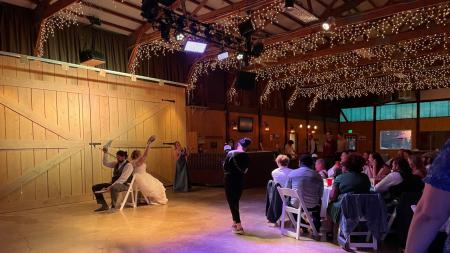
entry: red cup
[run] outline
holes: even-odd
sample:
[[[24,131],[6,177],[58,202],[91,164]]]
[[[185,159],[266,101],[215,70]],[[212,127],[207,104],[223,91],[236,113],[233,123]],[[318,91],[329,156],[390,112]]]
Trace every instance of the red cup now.
[[[333,183],[333,178],[329,178],[325,179],[327,180],[327,186],[331,186]]]

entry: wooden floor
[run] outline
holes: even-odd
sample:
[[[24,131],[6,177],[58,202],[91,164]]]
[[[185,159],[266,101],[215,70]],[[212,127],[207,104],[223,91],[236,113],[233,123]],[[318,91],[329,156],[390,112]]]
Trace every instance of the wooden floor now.
[[[94,201],[80,203],[5,214],[0,214],[0,252],[12,253],[17,252],[142,252],[247,252],[252,253],[261,252],[265,253],[288,252],[346,252],[338,246],[327,242],[318,242],[306,237],[297,240],[279,235],[279,228],[268,227],[265,222],[264,210],[265,204],[264,193],[263,189],[250,189],[245,191],[241,204],[241,214],[246,234],[242,236],[232,234],[230,216],[224,197],[223,189],[217,188],[202,188],[196,187],[193,192],[173,194],[168,190],[169,203],[165,206],[141,206],[136,209],[128,208],[122,212],[106,213],[95,213],[91,211],[97,207]]]

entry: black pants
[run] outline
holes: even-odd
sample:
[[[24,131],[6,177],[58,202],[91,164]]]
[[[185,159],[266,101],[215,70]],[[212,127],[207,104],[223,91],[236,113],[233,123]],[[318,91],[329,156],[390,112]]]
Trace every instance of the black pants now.
[[[97,203],[103,205],[107,205],[107,204],[102,193],[95,193],[95,192],[107,187],[111,186],[111,183],[100,183],[102,184],[97,184],[92,186],[92,190],[95,196]]]
[[[320,210],[321,212],[321,207],[320,205],[313,208],[306,209],[312,213],[313,223],[318,233],[320,233],[321,223]]]
[[[224,186],[227,200],[232,216],[232,218],[235,223],[239,223],[241,222],[240,218],[239,207],[239,201],[241,197],[243,190],[243,175],[239,174],[225,174],[224,181]]]

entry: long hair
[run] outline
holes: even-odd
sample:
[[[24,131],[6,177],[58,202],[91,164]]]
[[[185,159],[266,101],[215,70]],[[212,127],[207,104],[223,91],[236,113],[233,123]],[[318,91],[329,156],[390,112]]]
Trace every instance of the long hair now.
[[[399,171],[398,171],[404,180],[409,177],[412,176],[412,169],[409,164],[409,162],[405,159],[401,157],[400,157],[393,159],[393,163],[397,164]]]
[[[376,172],[378,173],[385,164],[384,160],[383,159],[380,154],[376,152],[372,152],[371,154],[373,158],[376,162]]]

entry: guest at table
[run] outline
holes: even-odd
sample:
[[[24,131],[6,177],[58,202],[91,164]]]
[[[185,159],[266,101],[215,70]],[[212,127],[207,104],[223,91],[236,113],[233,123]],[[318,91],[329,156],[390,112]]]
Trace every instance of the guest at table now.
[[[311,212],[313,220],[314,225],[317,231],[320,231],[321,224],[320,219],[321,202],[321,198],[323,193],[324,187],[323,181],[321,177],[317,172],[312,169],[313,161],[311,156],[305,154],[300,157],[300,167],[292,171],[289,175],[289,179],[287,188],[297,189],[299,195],[303,197],[307,210]],[[299,207],[299,200],[292,197],[291,201],[291,205],[295,207]]]
[[[339,223],[341,202],[341,197],[346,193],[353,193],[358,194],[369,193],[371,185],[370,181],[367,175],[362,173],[362,169],[365,163],[364,158],[360,155],[353,153],[348,156],[347,160],[343,164],[344,168],[344,173],[335,178],[330,195],[330,202],[327,209],[329,215],[334,223]]]
[[[385,199],[389,201],[399,197],[402,193],[407,192],[421,192],[424,186],[422,181],[420,177],[413,175],[411,167],[409,165],[408,161],[402,158],[395,158],[392,163],[392,169],[393,171],[380,181],[375,187],[375,191],[381,193],[385,196]]]
[[[406,253],[422,253],[427,251],[432,241],[433,241],[442,225],[449,219],[450,213],[450,141],[448,139],[441,152],[434,161],[424,181],[426,183],[424,192],[418,204],[408,233],[408,237],[406,247]],[[450,252],[450,236],[448,236],[444,248],[443,252],[447,253]]]
[[[337,153],[336,156],[335,161],[335,165],[328,170],[328,177],[336,177],[342,174],[343,167],[343,163],[344,163],[347,161],[348,157],[352,152],[351,150],[348,150],[341,153]]]
[[[367,176],[368,174],[369,178],[373,178],[376,183],[382,180],[386,175],[390,173],[390,169],[389,168],[385,163],[383,159],[380,154],[376,152],[372,152],[369,156],[369,165],[370,169],[367,172]]]
[[[272,175],[274,183],[279,183],[282,187],[286,187],[288,179],[289,174],[292,170],[288,167],[290,160],[286,155],[278,155],[275,161],[278,166],[278,168],[272,171]]]
[[[315,169],[318,174],[324,179],[328,178],[328,174],[326,168],[326,164],[324,159],[317,159],[315,163]]]
[[[412,169],[412,173],[417,176],[421,178],[423,178],[426,176],[427,172],[427,171],[424,165],[420,156],[416,155],[410,155],[408,159],[409,164]]]

